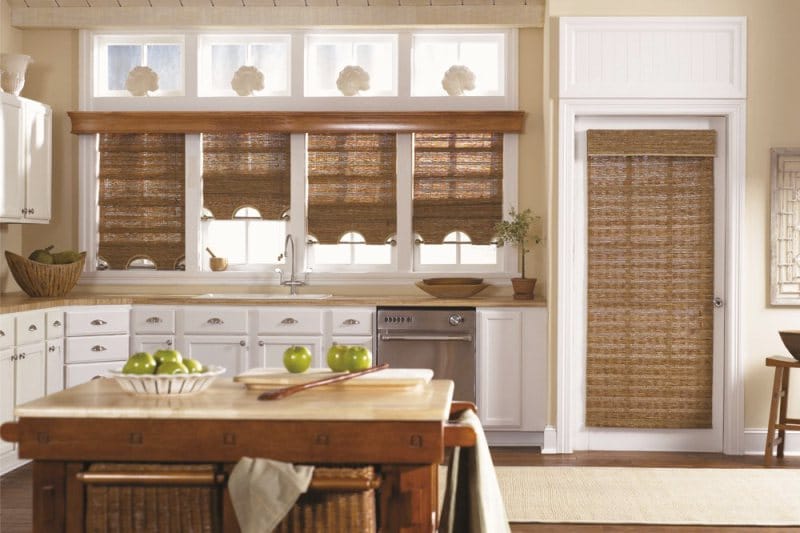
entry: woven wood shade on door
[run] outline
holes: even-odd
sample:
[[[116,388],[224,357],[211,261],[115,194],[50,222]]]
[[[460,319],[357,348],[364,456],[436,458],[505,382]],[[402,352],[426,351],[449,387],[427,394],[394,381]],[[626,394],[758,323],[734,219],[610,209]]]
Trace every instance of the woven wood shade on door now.
[[[716,139],[714,130],[591,130],[587,132],[588,168],[588,312],[586,379],[586,426],[594,427],[643,428],[710,428],[712,420],[712,357],[714,250],[714,214],[713,161]]]
[[[203,133],[203,206],[211,212],[216,220],[231,220],[240,208],[249,207],[257,209],[263,220],[279,220],[289,206],[290,169],[289,133]]]
[[[396,135],[392,133],[333,133],[329,134],[309,134],[307,150],[308,166],[308,233],[324,244],[337,244],[343,235],[350,232],[360,233],[368,244],[382,244],[396,233]]]
[[[428,244],[441,243],[450,232],[460,231],[466,233],[474,244],[489,244],[494,236],[494,225],[502,219],[503,173],[503,133],[425,133],[414,135],[414,156],[413,229]]]
[[[99,134],[99,240],[98,255],[107,261],[111,269],[125,269],[132,259],[147,258],[154,262],[158,270],[173,270],[178,260],[184,256],[184,212],[185,176],[184,136],[180,134],[105,134]]]

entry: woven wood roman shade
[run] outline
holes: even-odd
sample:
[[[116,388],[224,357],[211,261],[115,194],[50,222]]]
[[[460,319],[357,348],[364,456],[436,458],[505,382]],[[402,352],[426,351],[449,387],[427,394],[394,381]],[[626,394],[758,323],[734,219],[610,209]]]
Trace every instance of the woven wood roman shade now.
[[[714,230],[714,179],[715,131],[656,130],[650,131],[592,130],[588,132],[588,297],[586,426],[633,428],[710,428],[712,423]]]
[[[243,207],[251,207],[257,209],[264,220],[278,220],[290,206],[290,135],[285,133],[203,133],[203,206],[210,210],[217,220],[231,220],[237,210]]]
[[[159,270],[173,270],[180,258],[184,256],[184,193],[185,189],[184,136],[179,134],[100,134],[99,139],[99,242],[98,255],[107,261],[111,269],[125,269],[132,259],[147,258],[153,261]]]
[[[368,244],[384,244],[388,238],[396,233],[396,134],[346,133],[342,134],[309,134],[307,151],[308,165],[308,233],[324,244],[338,243],[343,235],[349,232],[359,232]]]
[[[413,230],[425,241],[431,244],[443,241],[446,235],[457,230],[466,233],[474,244],[489,244],[494,236],[493,226],[502,219],[503,171],[503,135],[499,133],[425,133],[415,135],[414,152]]]

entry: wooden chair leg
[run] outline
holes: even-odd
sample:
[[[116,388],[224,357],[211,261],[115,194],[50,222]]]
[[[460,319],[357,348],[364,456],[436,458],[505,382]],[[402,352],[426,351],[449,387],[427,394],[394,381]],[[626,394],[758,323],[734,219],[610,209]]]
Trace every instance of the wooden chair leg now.
[[[780,398],[780,402],[778,422],[779,426],[777,452],[776,456],[779,458],[784,458],[784,448],[786,435],[785,424],[786,424],[789,387],[790,368],[784,368],[783,373]]]
[[[775,441],[775,428],[781,394],[781,388],[783,381],[783,367],[775,367],[772,396],[770,410],[765,448],[765,456],[764,458],[765,466],[771,466],[772,462],[774,439]]]

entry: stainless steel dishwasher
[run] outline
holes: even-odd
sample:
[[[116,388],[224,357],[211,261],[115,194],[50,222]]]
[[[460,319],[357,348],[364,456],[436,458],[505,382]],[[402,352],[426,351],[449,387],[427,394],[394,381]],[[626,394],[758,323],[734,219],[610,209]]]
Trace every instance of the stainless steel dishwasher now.
[[[454,399],[476,402],[476,315],[475,308],[379,307],[377,311],[377,337],[376,360],[378,364],[389,363],[391,368],[428,368],[433,370],[435,379],[449,379],[454,381]]]

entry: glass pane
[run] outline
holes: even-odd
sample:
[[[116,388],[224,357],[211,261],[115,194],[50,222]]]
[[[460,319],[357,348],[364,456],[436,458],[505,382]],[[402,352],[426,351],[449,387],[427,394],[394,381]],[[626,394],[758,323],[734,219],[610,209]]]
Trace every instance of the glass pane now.
[[[288,94],[290,90],[289,83],[289,47],[287,43],[271,43],[267,44],[253,44],[250,48],[251,55],[249,63],[259,69],[264,75],[265,90],[262,92],[272,93]]]
[[[443,96],[447,94],[444,90],[441,83],[444,74],[449,67],[458,63],[458,43],[446,43],[427,42],[417,44],[414,49],[413,87],[412,94],[416,96]]]
[[[336,81],[340,70],[349,62],[348,46],[329,43],[311,46],[308,52],[308,79],[306,93],[312,95],[340,95],[336,87]]]
[[[234,218],[261,218],[261,215],[257,209],[249,207],[244,207],[237,210],[234,214]]]
[[[500,34],[472,35],[418,35],[414,36],[412,96],[437,96],[448,95],[442,86],[442,80],[446,71],[453,65],[463,65],[469,68],[475,76],[475,89],[465,92],[464,95],[481,96],[504,95],[504,36]]]
[[[141,64],[142,47],[139,45],[110,45],[107,47],[108,55],[108,90],[126,90],[126,82],[128,74],[131,69]]]
[[[147,45],[147,65],[157,73],[159,77],[159,91],[178,91],[182,89],[181,48],[179,45]]]
[[[499,69],[501,62],[500,51],[498,43],[490,42],[466,42],[461,45],[459,63],[467,66],[475,75],[475,89],[467,94],[502,94],[502,89],[499,85]]]
[[[207,246],[213,251],[216,256],[228,258],[229,264],[243,264],[246,260],[246,221],[227,221],[229,220],[217,221],[213,220],[209,221],[208,238]]]
[[[420,259],[420,264],[456,264],[456,244],[436,245],[429,245],[421,244],[419,245]]]
[[[360,265],[391,264],[391,245],[355,245],[354,256],[354,263]]]
[[[285,221],[261,220],[248,221],[249,227],[249,234],[248,251],[249,263],[268,264],[276,264],[285,263],[285,260],[278,260],[278,257],[283,253],[286,234],[286,225]]]
[[[211,69],[212,77],[212,89],[215,91],[231,91],[231,81],[236,70],[246,64],[246,45],[242,44],[216,44],[211,46],[212,65]]]
[[[329,36],[312,36],[307,39],[306,60],[306,96],[339,96],[343,94],[337,86],[337,80],[342,69],[348,65],[359,66],[369,74],[369,90],[362,90],[357,94],[368,96],[381,96],[396,95],[396,35],[366,36],[355,35],[351,36],[331,35]]]
[[[461,264],[496,264],[497,260],[496,246],[492,245],[462,245],[461,252]]]
[[[344,244],[329,245],[315,244],[314,247],[314,262],[318,264],[350,264],[351,258],[350,249],[350,245]]]

